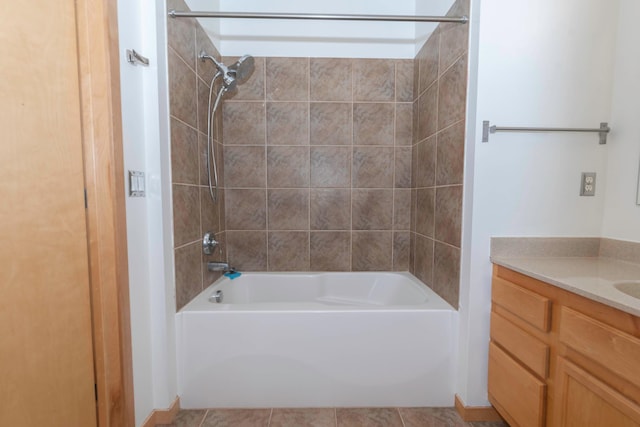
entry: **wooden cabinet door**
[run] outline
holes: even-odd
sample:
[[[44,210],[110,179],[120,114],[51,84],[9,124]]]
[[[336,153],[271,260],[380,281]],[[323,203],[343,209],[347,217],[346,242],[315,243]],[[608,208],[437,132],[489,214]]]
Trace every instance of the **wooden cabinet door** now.
[[[0,30],[0,59],[2,74],[0,87],[0,292],[0,426],[67,426],[90,427],[96,425],[96,410],[84,189],[79,76],[77,52],[76,7],[74,0],[61,0],[53,2],[2,1],[4,18]]]
[[[601,381],[568,360],[559,357],[556,376],[556,395],[554,409],[554,418],[556,426],[569,427],[623,427],[640,426],[640,407]]]

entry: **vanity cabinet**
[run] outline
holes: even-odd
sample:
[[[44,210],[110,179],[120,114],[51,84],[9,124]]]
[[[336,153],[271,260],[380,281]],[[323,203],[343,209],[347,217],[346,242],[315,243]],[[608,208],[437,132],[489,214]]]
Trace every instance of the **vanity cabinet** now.
[[[492,292],[491,337],[489,352],[489,397],[491,402],[511,426],[536,427],[544,426],[546,417],[547,380],[549,369],[549,337],[552,302],[549,298],[499,276],[494,276]]]
[[[489,350],[489,371],[488,384],[489,400],[512,427],[573,426],[613,427],[640,426],[640,318],[572,293],[501,266],[495,265],[492,286],[491,339]]]

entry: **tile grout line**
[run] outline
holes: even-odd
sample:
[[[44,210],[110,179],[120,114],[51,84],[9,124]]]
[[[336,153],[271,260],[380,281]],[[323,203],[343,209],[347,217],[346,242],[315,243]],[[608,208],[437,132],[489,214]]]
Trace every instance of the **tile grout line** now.
[[[195,184],[191,183],[173,182],[170,184],[174,185],[178,185],[188,187],[205,188],[206,190],[207,186],[205,185]]]
[[[194,20],[193,31],[193,57],[195,64],[194,70],[196,75],[196,80],[198,76],[198,54],[197,50],[198,46],[197,27],[199,24],[198,22]]]
[[[436,132],[434,134],[435,139],[434,158],[433,182],[434,186],[433,197],[433,219],[432,217],[433,225],[432,249],[431,270],[431,275],[430,279],[432,286],[435,286],[436,254],[436,243],[435,245],[436,227],[437,201],[437,165],[438,133],[440,114],[439,108],[440,104],[440,73],[439,75],[441,56],[441,32],[439,31],[437,35],[438,39],[438,58],[437,62],[438,70],[436,78],[433,84],[437,85],[435,114],[436,118],[435,123]]]
[[[268,86],[267,75],[268,61],[265,57],[265,64],[263,68],[263,79],[264,83],[263,92],[263,97],[262,101],[264,114],[264,145],[265,167],[264,173],[265,175],[265,237],[265,243],[266,265],[265,267],[266,271],[270,271],[269,254],[269,210],[268,167],[268,149],[269,145],[268,136],[268,124],[267,101],[267,84]]]
[[[193,43],[195,67],[194,72],[196,80],[194,98],[196,106],[196,131],[198,132],[202,125],[200,122],[201,111],[203,108],[200,101],[199,90],[199,65],[197,47],[198,49],[197,25],[200,25],[194,20],[193,33]],[[203,236],[203,191],[198,188],[198,206],[199,228],[199,236]],[[200,291],[204,290],[205,272],[204,267],[206,260],[202,251],[199,251],[200,265]],[[198,144],[196,148],[196,152],[198,156],[198,184],[201,184],[200,169],[200,155],[199,151],[200,147],[199,140],[199,135],[196,133]],[[210,114],[209,105],[207,102],[207,119]],[[210,143],[208,137],[206,142],[208,148]],[[211,87],[204,85],[209,89]],[[213,134],[211,139],[213,143]],[[215,150],[215,144],[212,148]]]
[[[396,177],[397,169],[397,141],[396,137],[397,125],[397,102],[394,102],[393,130],[393,145],[392,188],[392,198],[391,205],[392,203],[391,228],[391,251],[390,270],[394,271],[395,264],[394,260],[395,256],[395,225],[396,203]],[[393,98],[397,101],[398,83],[398,62],[394,60],[394,93]]]
[[[307,230],[307,250],[308,262],[307,267],[310,272],[311,268],[311,201],[312,197],[311,190],[311,116],[311,59],[309,56],[307,64],[307,80],[308,85],[307,100],[307,115],[306,119],[307,127],[307,147],[308,159],[307,192],[308,196],[307,205],[308,213],[307,217],[308,221]]]
[[[178,245],[180,246],[176,246],[172,249],[176,250],[185,248],[189,246],[200,242],[200,240],[198,239],[185,243]]]
[[[410,204],[409,208],[410,212],[409,235],[409,271],[415,273],[416,247],[416,221],[417,192],[416,188],[417,176],[418,148],[419,128],[419,108],[420,86],[422,69],[420,56],[422,49],[420,49],[414,58],[414,64],[413,93],[411,107],[412,118],[411,125],[411,167]]]
[[[206,408],[205,413],[202,419],[198,425],[198,427],[203,427],[205,421],[210,410],[211,409],[207,409]]]
[[[455,58],[449,66],[445,69],[443,71],[439,76],[438,79],[446,74],[468,53],[466,49],[458,56],[456,57]]]
[[[189,69],[189,70],[194,72],[195,75],[197,72],[191,65],[187,63],[186,59],[182,57],[182,56],[176,49],[169,45],[168,46],[168,51],[171,50]],[[193,58],[196,60],[197,62],[197,58]]]
[[[349,271],[353,271],[353,196],[353,163],[355,144],[354,146],[355,138],[355,128],[354,124],[355,120],[354,112],[355,98],[355,80],[354,61],[350,60],[351,76],[351,127],[350,150],[349,173],[350,210],[349,241]],[[336,411],[336,424],[337,422],[337,409]]]
[[[170,120],[172,119],[177,121],[195,131],[199,133],[203,133],[197,127],[197,123],[195,127],[190,124],[186,122],[180,118],[172,114],[169,114],[169,118]],[[197,117],[196,120],[197,122]]]
[[[403,427],[406,427],[406,425],[402,416],[402,414],[400,410],[400,408],[396,408],[398,407],[395,408],[399,416]]]

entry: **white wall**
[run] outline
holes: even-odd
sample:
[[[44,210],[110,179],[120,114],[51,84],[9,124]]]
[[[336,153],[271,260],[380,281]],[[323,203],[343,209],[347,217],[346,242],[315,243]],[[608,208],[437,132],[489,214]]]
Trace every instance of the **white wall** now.
[[[215,47],[220,51],[220,19],[212,18],[198,18],[198,21],[208,35]],[[220,0],[185,0],[186,3],[191,11],[220,11]]]
[[[175,373],[175,303],[172,256],[171,209],[167,183],[171,181],[162,175],[168,172],[168,105],[166,75],[166,47],[164,2],[145,0],[134,2],[120,0],[118,4],[122,112],[125,170],[145,171],[146,175],[146,198],[127,198],[126,203],[130,298],[135,410],[135,421],[137,426],[141,425],[153,409],[167,408],[175,399],[177,392]],[[150,59],[150,67],[133,66],[126,61],[125,52],[127,48],[132,48]]]
[[[257,56],[380,58],[414,58],[417,51],[437,24],[426,24],[379,22],[299,21],[273,20],[201,19],[201,23],[223,55],[238,56],[248,53]],[[275,0],[267,2],[259,0],[246,0],[242,2],[231,0],[218,0],[219,7],[214,3],[203,0],[188,0],[188,4],[192,10],[218,10],[230,12],[251,12],[398,15],[445,15],[454,0],[433,0],[428,2],[412,0],[352,0],[347,2],[338,0],[328,0],[321,2],[302,2],[295,0]],[[419,45],[416,49],[416,38]]]
[[[369,57],[413,58],[415,27],[414,23],[310,21],[237,20],[223,19],[221,23],[221,52],[225,55],[241,55],[247,53],[257,56]],[[277,0],[266,2],[259,0],[248,0],[241,2],[230,0],[221,0],[221,10],[226,11],[311,13],[368,14],[388,14],[411,15],[415,14],[415,0],[353,0],[348,2],[340,0],[327,0],[320,2],[301,2],[297,0]]]
[[[640,27],[638,23],[640,16],[640,3],[636,0],[620,0],[618,39],[615,61],[614,87],[611,125],[613,129],[608,150],[608,163],[603,230],[602,237],[640,242],[640,206],[636,205],[636,198],[638,187],[638,169],[640,162],[640,53],[638,49],[638,40],[640,40]]]
[[[467,166],[473,164],[472,185],[467,187],[464,223],[460,321],[460,349],[458,393],[466,405],[487,405],[486,381],[489,326],[491,265],[489,259],[490,236],[599,236],[601,232],[608,146],[599,146],[597,135],[548,133],[544,134],[503,133],[491,135],[489,143],[481,144],[482,120],[501,126],[598,127],[601,121],[610,121],[617,2],[607,0],[580,0],[521,2],[506,0],[472,1],[472,49],[477,46],[477,59],[472,51],[470,67],[478,67],[477,82],[468,86],[477,92],[470,95],[467,152]],[[598,172],[598,190],[596,197],[579,197],[579,177],[582,171]]]
[[[176,298],[175,293],[175,284],[173,228],[171,189],[171,170],[169,116],[168,73],[167,64],[166,8],[165,1],[151,0],[143,0],[149,15],[145,20],[145,41],[151,55],[156,56],[145,84],[145,109],[146,129],[148,192],[149,212],[148,216],[150,263],[150,284],[152,355],[154,409],[167,409],[177,396],[175,317]]]
[[[147,219],[148,208],[147,199],[126,197],[126,208],[131,328],[136,426],[153,408],[153,397],[152,388],[153,376],[151,365],[147,362],[152,359],[150,328],[151,330],[149,274],[149,253]],[[146,70],[141,67],[134,67],[126,61],[125,50],[130,47],[144,54],[142,28],[136,22],[142,15],[140,2],[119,1],[118,6],[120,67],[124,158],[125,174],[129,170],[146,171],[143,85]]]
[[[427,1],[415,0],[415,14],[421,16],[445,16],[456,0],[431,0]],[[431,34],[439,24],[436,23],[415,23],[415,39],[413,56],[407,58],[413,59],[418,53]]]

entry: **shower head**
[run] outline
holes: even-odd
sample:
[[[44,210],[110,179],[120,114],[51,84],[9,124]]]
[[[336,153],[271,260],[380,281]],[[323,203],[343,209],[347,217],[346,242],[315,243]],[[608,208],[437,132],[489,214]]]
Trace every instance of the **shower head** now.
[[[243,84],[250,76],[254,70],[254,58],[250,55],[244,55],[235,63],[229,67],[229,72],[235,72],[235,77],[238,83],[239,84]]]
[[[236,88],[237,84],[243,84],[251,75],[254,69],[254,60],[252,56],[248,55],[244,55],[240,59],[230,66],[228,66],[202,51],[200,55],[201,60],[209,59],[215,64],[218,71],[215,78],[222,77],[225,91],[232,91]]]

